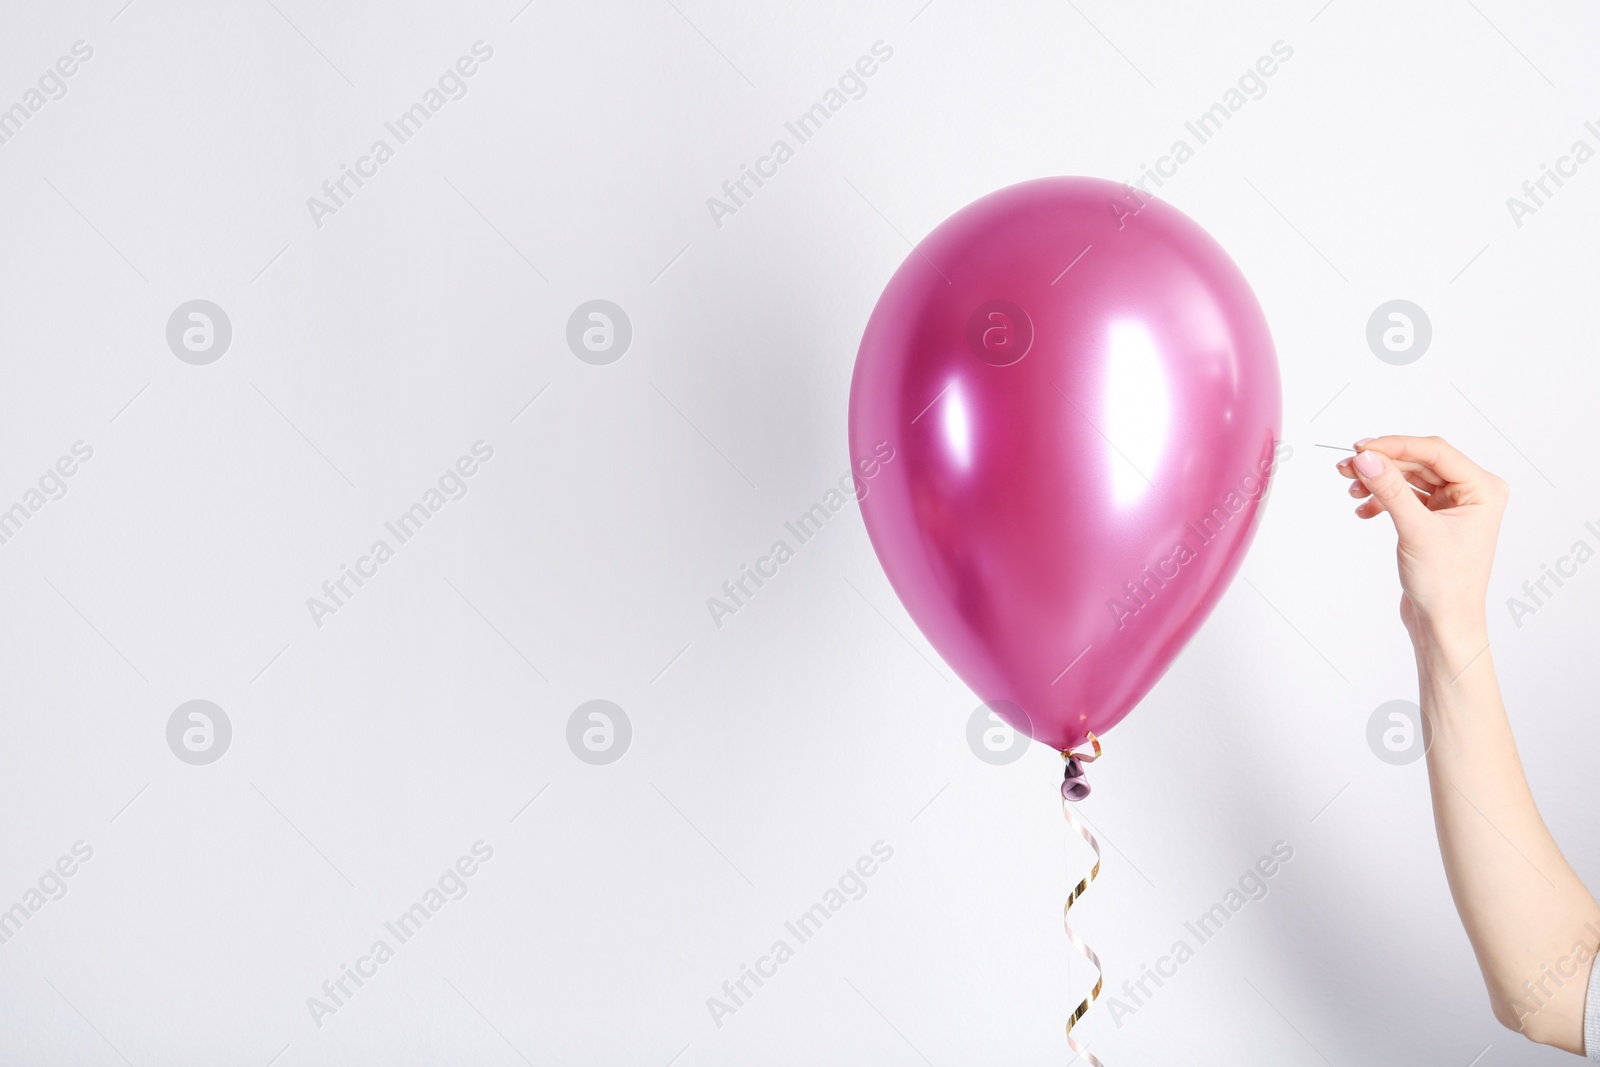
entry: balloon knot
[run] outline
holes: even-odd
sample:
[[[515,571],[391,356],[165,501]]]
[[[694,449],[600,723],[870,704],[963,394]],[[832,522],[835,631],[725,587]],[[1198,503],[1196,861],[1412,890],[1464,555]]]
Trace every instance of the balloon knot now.
[[[1099,758],[1101,754],[1101,744],[1092,732],[1086,736],[1093,748],[1093,754],[1063,750],[1061,754],[1065,762],[1064,779],[1061,788],[1061,795],[1066,801],[1077,802],[1088,797],[1092,791],[1086,777],[1083,765]]]

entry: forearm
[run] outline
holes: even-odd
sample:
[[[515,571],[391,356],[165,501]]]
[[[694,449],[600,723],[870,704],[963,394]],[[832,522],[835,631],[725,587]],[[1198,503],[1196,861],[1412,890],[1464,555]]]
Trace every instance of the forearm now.
[[[1415,635],[1422,710],[1431,735],[1428,763],[1438,841],[1454,901],[1477,957],[1498,1019],[1535,1040],[1583,1054],[1583,1010],[1590,961],[1600,938],[1600,907],[1567,863],[1540,817],[1521,767],[1492,666],[1485,626],[1475,623],[1446,632],[1420,625]]]

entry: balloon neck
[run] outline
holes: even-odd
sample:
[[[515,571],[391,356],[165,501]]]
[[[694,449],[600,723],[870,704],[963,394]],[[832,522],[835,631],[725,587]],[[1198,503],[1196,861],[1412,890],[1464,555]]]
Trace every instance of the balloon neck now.
[[[1091,787],[1086,778],[1084,770],[1078,757],[1074,755],[1067,755],[1065,761],[1065,776],[1060,790],[1064,799],[1074,802],[1081,801],[1090,795]]]
[[[1068,749],[1061,752],[1065,765],[1065,772],[1061,792],[1064,799],[1073,802],[1081,801],[1090,795],[1091,789],[1086,777],[1083,765],[1099,758],[1102,752],[1100,742],[1093,732],[1089,732],[1086,739],[1092,745],[1092,754],[1087,752],[1074,752]]]

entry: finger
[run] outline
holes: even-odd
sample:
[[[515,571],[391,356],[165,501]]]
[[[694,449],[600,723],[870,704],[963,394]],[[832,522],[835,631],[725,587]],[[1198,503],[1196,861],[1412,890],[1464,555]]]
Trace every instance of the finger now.
[[[1402,471],[1406,480],[1422,494],[1431,494],[1442,487],[1443,483],[1439,481],[1431,481],[1425,472],[1416,468],[1415,464],[1396,463],[1396,467]],[[1342,462],[1338,465],[1342,473],[1353,480],[1348,488],[1350,496],[1360,499],[1370,496],[1370,491],[1360,481],[1354,469],[1353,458]]]
[[[1422,464],[1410,461],[1395,461],[1396,467],[1404,473],[1410,475],[1414,474],[1431,487],[1438,487],[1449,484],[1444,477]]]
[[[1422,464],[1413,461],[1395,460],[1396,467],[1408,475],[1416,474],[1429,489],[1446,484],[1445,479]],[[1342,461],[1341,470],[1349,477],[1356,477],[1353,467],[1354,456]],[[1378,439],[1363,439],[1359,444],[1364,447],[1368,442]]]
[[[1430,494],[1443,487],[1429,481],[1418,471],[1405,472],[1405,479],[1421,493]]]
[[[1383,513],[1384,509],[1379,501],[1369,498],[1356,509],[1356,514],[1362,518],[1371,518]],[[1426,504],[1426,498],[1418,492],[1417,497]]]
[[[1378,451],[1404,469],[1422,470],[1431,475],[1430,480],[1440,484],[1476,481],[1487,472],[1440,437],[1416,437],[1394,435],[1367,440],[1361,447]]]
[[[1356,475],[1354,471],[1353,462],[1354,456],[1342,459],[1336,463],[1336,469],[1346,477],[1354,479]]]
[[[1389,512],[1400,535],[1404,538],[1420,532],[1430,515],[1413,486],[1407,482],[1390,458],[1370,447],[1357,456],[1355,465],[1358,477],[1372,493],[1373,498],[1368,504],[1374,503]]]

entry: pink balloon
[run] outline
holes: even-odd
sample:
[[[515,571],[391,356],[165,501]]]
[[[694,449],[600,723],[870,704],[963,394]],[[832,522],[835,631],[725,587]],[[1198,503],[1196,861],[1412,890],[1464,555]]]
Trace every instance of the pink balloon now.
[[[895,272],[866,326],[852,381],[849,436],[865,524],[890,583],[925,636],[964,681],[1011,725],[1055,749],[1074,747],[1122,720],[1166,670],[1221,597],[1252,539],[1280,446],[1281,392],[1274,348],[1265,318],[1242,273],[1214,240],[1180,211],[1122,185],[1097,179],[1058,176],[1012,185],[963,208],[925,238]]]

